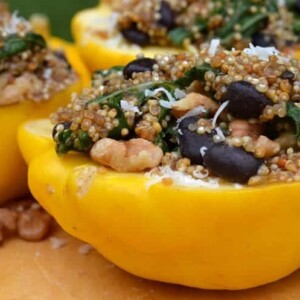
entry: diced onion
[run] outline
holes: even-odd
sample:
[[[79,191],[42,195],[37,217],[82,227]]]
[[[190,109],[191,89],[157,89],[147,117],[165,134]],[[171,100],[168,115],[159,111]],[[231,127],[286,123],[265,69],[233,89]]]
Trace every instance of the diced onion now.
[[[139,114],[140,116],[142,113],[137,106],[134,106],[129,103],[125,100],[121,100],[120,102],[121,108],[125,111],[131,111]]]
[[[212,39],[210,45],[208,52],[209,56],[213,56],[215,55],[220,44],[220,39]]]

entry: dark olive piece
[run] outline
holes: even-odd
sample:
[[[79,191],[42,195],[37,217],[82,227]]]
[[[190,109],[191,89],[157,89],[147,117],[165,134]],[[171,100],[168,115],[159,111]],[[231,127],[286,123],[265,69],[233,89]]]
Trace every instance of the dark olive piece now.
[[[141,46],[145,46],[150,43],[150,39],[147,33],[143,32],[138,29],[137,30],[136,24],[134,24],[130,27],[125,29],[120,30],[124,38],[128,41],[132,43],[137,44]]]
[[[179,147],[181,155],[186,158],[190,159],[192,164],[196,164],[201,165],[203,164],[203,158],[200,152],[201,147],[205,147],[208,149],[214,145],[212,138],[212,134],[197,134],[196,132],[192,131],[188,128],[190,124],[195,124],[199,118],[195,117],[189,117],[181,121],[179,125]]]
[[[153,71],[153,66],[156,62],[156,60],[149,58],[140,58],[132,61],[124,67],[123,71],[123,75],[125,79],[133,78],[132,77],[133,73],[137,73],[149,71]]]
[[[159,13],[161,17],[158,22],[158,24],[162,26],[167,28],[169,30],[175,27],[175,21],[176,15],[175,11],[173,11],[168,2],[162,1]]]
[[[256,32],[252,37],[252,43],[254,46],[267,47],[276,46],[276,43],[274,37],[269,35],[264,34],[260,32]]]
[[[243,183],[247,183],[250,178],[251,177],[257,174],[259,168],[262,164],[263,160],[256,158],[251,154],[240,148],[234,147],[229,146],[224,144],[216,144],[209,149],[204,156],[204,162],[206,167],[214,174],[222,178],[232,182]]]
[[[55,125],[52,131],[52,137],[54,138],[57,132],[57,128],[59,125],[63,125],[64,129],[69,129],[72,123],[73,122],[67,121],[63,122],[62,122]]]
[[[228,100],[229,102],[227,109],[229,113],[233,116],[237,118],[247,119],[252,118],[258,118],[262,113],[264,108],[268,105],[272,105],[272,102],[263,94],[257,91],[255,87],[251,83],[244,81],[239,81],[231,83],[227,87],[227,92],[223,95],[222,100],[223,102]]]
[[[292,72],[288,70],[284,71],[281,75],[280,78],[289,80],[293,80],[295,76],[296,75]]]

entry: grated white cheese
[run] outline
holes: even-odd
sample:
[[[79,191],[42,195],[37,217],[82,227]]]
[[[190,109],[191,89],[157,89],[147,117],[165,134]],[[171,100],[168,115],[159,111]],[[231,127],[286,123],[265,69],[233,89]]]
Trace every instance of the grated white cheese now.
[[[281,56],[281,53],[274,47],[266,47],[254,46],[254,45],[250,43],[249,46],[249,48],[244,49],[243,52],[250,56],[256,56],[260,59],[266,61],[268,61],[270,56],[274,55],[279,56]]]
[[[218,128],[215,128],[217,134],[220,138],[220,142],[225,141],[226,137],[225,139],[225,136],[222,131],[220,127],[216,127]]]
[[[209,149],[207,147],[203,146],[200,148],[200,153],[202,157],[204,157],[206,153],[206,151]]]
[[[177,171],[172,170],[169,166],[162,166],[164,167],[159,167],[159,171],[163,174],[160,176],[155,174],[155,175],[150,171],[144,175],[150,178],[146,185],[146,187],[148,190],[151,186],[161,182],[162,179],[166,178],[170,178],[173,180],[173,184],[178,186],[195,187],[202,187],[212,189],[216,189],[220,187],[219,184],[219,180],[216,178],[212,178],[205,180],[199,179],[195,179],[191,176],[187,174]]]
[[[160,100],[159,102],[160,106],[168,109],[172,109],[172,102],[171,102],[164,100]]]
[[[225,108],[226,108],[229,103],[229,101],[225,101],[225,102],[221,104],[214,116],[212,123],[212,124],[215,129],[217,121],[217,120],[220,115]]]
[[[52,75],[52,69],[48,68],[46,68],[43,73],[43,78],[47,80],[51,79]]]
[[[215,55],[220,44],[220,39],[212,39],[210,43],[209,49],[208,52],[209,56],[213,56]]]
[[[19,16],[18,15],[18,11],[14,11],[12,14],[11,18],[9,20],[3,27],[3,33],[8,34],[6,35],[14,34],[19,32],[19,28],[22,23],[23,32],[27,32],[31,30],[32,30],[31,24],[24,18]]]
[[[117,29],[117,25],[119,16],[119,13],[113,12],[110,17],[108,23],[105,23],[108,25],[107,30],[110,35]]]
[[[203,113],[205,113],[208,111],[204,108],[205,107],[201,105],[201,106],[196,107],[189,111],[181,117],[178,119],[177,120],[177,124],[178,124],[183,120],[186,118],[194,116],[197,116]]]
[[[139,114],[140,116],[142,113],[137,106],[134,106],[129,103],[125,100],[121,100],[120,103],[122,110],[127,111],[131,111]]]
[[[175,98],[178,99],[182,99],[186,97],[186,93],[183,91],[177,88],[176,87],[174,94]]]
[[[162,92],[165,94],[170,102],[175,102],[176,100],[171,94],[169,91],[162,87],[161,87],[159,88],[158,88],[152,91],[148,89],[146,89],[144,93],[146,97],[155,97],[157,93]]]

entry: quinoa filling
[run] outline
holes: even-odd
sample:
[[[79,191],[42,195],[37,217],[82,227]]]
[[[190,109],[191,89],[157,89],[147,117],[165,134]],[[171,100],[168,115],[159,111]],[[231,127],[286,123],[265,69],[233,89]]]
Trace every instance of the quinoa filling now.
[[[109,70],[96,72],[92,88],[85,90],[80,96],[74,96],[69,105],[60,109],[50,117],[54,126],[53,134],[58,154],[63,154],[69,151],[78,151],[88,153],[94,161],[120,172],[137,172],[150,170],[159,176],[166,166],[171,169],[205,181],[216,177],[225,182],[233,182],[251,185],[278,182],[300,181],[300,62],[282,54],[274,48],[264,48],[251,46],[247,49],[230,51],[214,48],[204,49],[198,54],[182,53],[177,55],[163,54],[152,59],[141,56],[124,67],[116,67]]]
[[[0,6],[0,106],[8,105],[18,103],[29,99],[37,102],[49,100],[54,95],[60,91],[65,89],[77,80],[77,76],[68,63],[63,52],[48,49],[46,42],[42,36],[33,32],[30,23],[23,18],[18,16],[16,12],[11,14],[5,4],[1,1]]]
[[[173,46],[187,46],[192,44],[198,47],[214,38],[219,38],[223,47],[230,49],[234,47],[238,49],[244,49],[251,41],[254,45],[263,46],[274,46],[282,50],[288,45],[295,43],[299,40],[299,33],[297,19],[294,15],[296,4],[288,2],[275,0],[247,0],[243,1],[219,0],[208,1],[204,0],[157,0],[153,1],[141,0],[114,0],[113,9],[117,16],[116,26],[123,36],[128,42],[144,46],[148,45]]]

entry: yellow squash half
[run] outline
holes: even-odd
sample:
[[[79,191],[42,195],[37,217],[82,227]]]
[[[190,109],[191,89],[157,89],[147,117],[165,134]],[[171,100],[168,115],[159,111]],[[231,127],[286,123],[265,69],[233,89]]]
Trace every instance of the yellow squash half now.
[[[46,120],[23,125],[19,131],[19,140],[20,148],[29,165],[29,187],[34,196],[57,220],[67,232],[93,245],[100,253],[120,267],[136,275],[149,279],[207,289],[244,289],[268,283],[283,277],[300,267],[300,218],[299,183],[271,185],[252,188],[221,187],[216,190],[191,187],[169,186],[159,182],[151,185],[151,180],[143,174],[129,174],[105,171],[83,154],[73,153],[60,157],[55,153],[54,144],[50,138],[51,127]]]
[[[172,53],[179,52],[180,49],[163,47],[145,47],[141,48],[136,45],[128,43],[119,33],[115,36],[111,37],[108,33],[111,29],[112,17],[112,11],[109,5],[104,3],[94,8],[84,10],[77,13],[73,18],[71,26],[73,37],[83,60],[91,71],[95,71],[101,69],[107,69],[113,66],[124,65],[133,60],[137,54],[142,53],[147,57],[152,57],[156,54],[165,52]]]
[[[51,112],[55,111],[58,107],[63,106],[69,102],[72,93],[81,91],[83,87],[88,85],[90,74],[82,62],[76,48],[72,45],[56,38],[51,38],[49,42],[51,48],[56,49],[61,49],[65,51],[67,59],[79,76],[78,81],[70,86],[66,89],[58,93],[47,101],[41,101],[39,104],[29,100],[18,104],[4,106],[0,106],[0,119],[1,135],[2,139],[0,145],[0,160],[1,164],[0,173],[0,204],[8,200],[22,196],[28,192],[27,181],[27,167],[19,152],[17,144],[17,128],[23,121],[44,117],[48,117]]]

